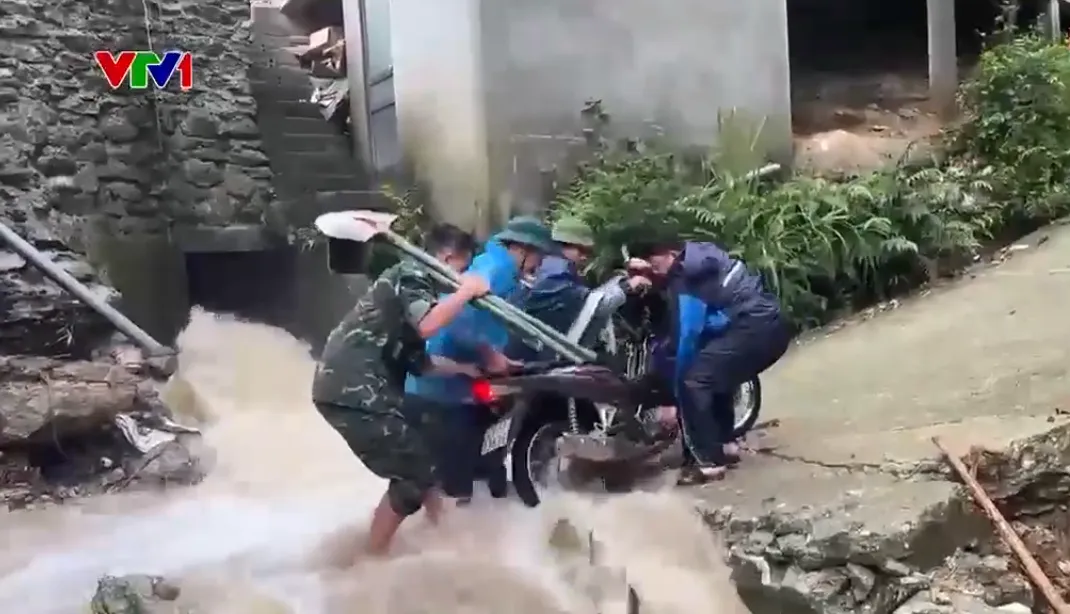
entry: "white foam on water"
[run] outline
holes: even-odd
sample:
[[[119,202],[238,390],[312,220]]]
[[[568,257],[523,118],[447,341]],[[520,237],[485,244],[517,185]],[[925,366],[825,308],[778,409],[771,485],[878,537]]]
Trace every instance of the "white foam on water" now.
[[[314,364],[307,347],[282,330],[195,310],[179,341],[182,385],[173,385],[164,395],[185,418],[200,420],[213,461],[213,471],[201,485],[162,492],[111,495],[47,509],[0,513],[0,611],[24,614],[65,614],[83,610],[102,574],[145,573],[165,575],[182,586],[181,602],[202,614],[479,614],[624,613],[623,573],[640,592],[643,614],[745,613],[728,580],[719,547],[683,498],[671,493],[642,493],[597,500],[577,495],[561,495],[532,511],[514,502],[479,501],[470,508],[450,510],[443,527],[430,527],[420,515],[406,523],[399,538],[398,555],[382,562],[358,558],[358,542],[386,483],[367,471],[317,413],[308,398]],[[554,524],[563,517],[582,531],[594,531],[605,573],[551,549],[548,539]],[[592,603],[592,592],[602,594],[600,603]]]

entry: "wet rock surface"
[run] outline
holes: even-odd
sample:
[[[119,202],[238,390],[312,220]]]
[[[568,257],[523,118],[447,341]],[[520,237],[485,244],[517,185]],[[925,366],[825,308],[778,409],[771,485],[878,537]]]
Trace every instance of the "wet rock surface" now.
[[[112,421],[117,414],[131,412],[166,412],[149,382],[119,365],[104,361],[63,361],[44,357],[22,356],[0,356],[0,448],[9,448],[15,445],[39,445],[56,440],[64,440],[74,435],[93,430]]]
[[[876,469],[866,478],[873,491],[845,492],[825,506],[796,508],[769,500],[761,512],[730,506],[702,509],[708,523],[724,535],[735,580],[743,598],[755,612],[781,611],[827,613],[865,612],[894,614],[922,614],[952,612],[984,613],[1043,611],[1041,601],[1008,548],[999,540],[990,522],[949,475],[927,460],[920,469],[881,477]],[[1065,597],[1070,594],[1070,424],[1015,442],[1003,451],[973,450],[965,461]],[[868,496],[879,506],[888,506],[876,496],[882,479],[907,502],[929,501],[929,505],[904,509],[889,516],[874,514],[865,507]],[[924,498],[905,495],[920,488],[929,494]],[[851,479],[840,475],[835,480],[848,487]]]
[[[159,576],[141,575],[126,575],[124,576],[105,576],[100,579],[90,605],[90,614],[179,614],[183,611],[176,602],[180,594],[180,589],[174,584]]]
[[[84,495],[136,487],[147,488],[196,483],[204,478],[209,457],[201,447],[199,433],[167,434],[170,413],[158,394],[159,383],[147,377],[140,365],[124,364],[104,357],[91,361],[67,361],[41,356],[0,356],[0,503],[15,508],[40,503],[57,502]],[[135,443],[153,434],[155,445],[140,450]],[[118,425],[122,417],[136,432],[124,433]]]

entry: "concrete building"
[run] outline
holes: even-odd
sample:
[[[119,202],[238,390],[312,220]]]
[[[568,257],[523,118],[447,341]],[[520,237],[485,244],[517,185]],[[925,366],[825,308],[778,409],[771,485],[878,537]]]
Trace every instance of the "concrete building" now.
[[[790,156],[790,108],[785,1],[757,0],[747,3],[694,3],[697,13],[654,10],[650,0],[526,1],[443,0],[431,3],[414,0],[344,0],[346,35],[350,43],[361,37],[366,90],[356,86],[354,112],[368,113],[367,143],[362,145],[373,165],[381,169],[401,162],[430,193],[437,215],[481,231],[512,213],[536,209],[546,197],[546,184],[575,157],[582,142],[579,112],[587,99],[600,99],[623,132],[658,130],[680,144],[707,146],[716,140],[719,110],[744,109],[764,124],[765,145],[774,157]],[[292,0],[283,12],[297,16],[303,10]],[[735,23],[732,29],[708,25]],[[748,63],[756,70],[739,70]]]
[[[708,147],[717,142],[720,117],[733,110],[761,131],[761,146],[770,159],[785,162],[791,160],[791,82],[788,45],[788,3],[811,0],[682,1],[672,7],[650,0],[436,0],[288,0],[282,12],[310,27],[329,24],[309,18],[317,4],[341,1],[347,40],[352,48],[350,65],[354,113],[369,118],[356,137],[370,165],[382,169],[402,163],[429,192],[436,213],[445,219],[483,230],[510,214],[538,207],[546,197],[546,186],[575,159],[581,129],[579,112],[586,99],[600,99],[622,132],[632,135],[658,131],[680,146]],[[957,79],[953,0],[928,0],[929,68],[934,94],[950,102]]]

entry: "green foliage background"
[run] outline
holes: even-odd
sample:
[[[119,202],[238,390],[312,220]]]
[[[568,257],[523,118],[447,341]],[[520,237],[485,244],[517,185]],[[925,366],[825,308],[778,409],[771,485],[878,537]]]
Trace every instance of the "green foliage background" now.
[[[803,325],[815,325],[843,313],[908,290],[972,262],[983,249],[1018,236],[1070,212],[1070,48],[1027,32],[988,49],[960,92],[961,120],[944,132],[938,154],[924,164],[905,165],[839,180],[799,176],[780,181],[748,176],[744,171],[762,166],[757,148],[761,128],[734,116],[723,117],[720,147],[704,156],[688,157],[650,143],[606,138],[609,117],[596,101],[582,112],[589,123],[586,133],[595,153],[553,203],[550,217],[577,216],[593,226],[599,243],[594,265],[596,275],[620,264],[620,246],[641,240],[655,228],[676,233],[683,239],[716,242],[761,271],[793,317]]]

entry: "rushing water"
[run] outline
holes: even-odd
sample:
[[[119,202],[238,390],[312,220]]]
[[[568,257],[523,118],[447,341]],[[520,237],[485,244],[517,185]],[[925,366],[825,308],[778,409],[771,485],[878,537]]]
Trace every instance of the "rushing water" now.
[[[484,499],[467,508],[449,510],[444,526],[433,528],[419,515],[403,527],[396,557],[381,562],[359,558],[357,544],[385,483],[365,470],[313,409],[308,396],[313,365],[307,347],[282,330],[196,311],[179,339],[182,385],[166,391],[177,412],[202,425],[215,467],[202,485],[165,492],[113,495],[48,509],[0,513],[0,611],[27,614],[66,614],[83,611],[100,574],[142,573],[167,575],[182,586],[181,601],[200,614],[378,614],[625,613],[622,574],[639,590],[644,614],[746,613],[727,579],[718,546],[684,501],[671,493],[639,493],[597,501],[588,497],[559,495],[535,510]],[[583,532],[592,530],[607,569],[591,568],[583,553],[567,554],[550,546],[551,528],[564,517]]]

